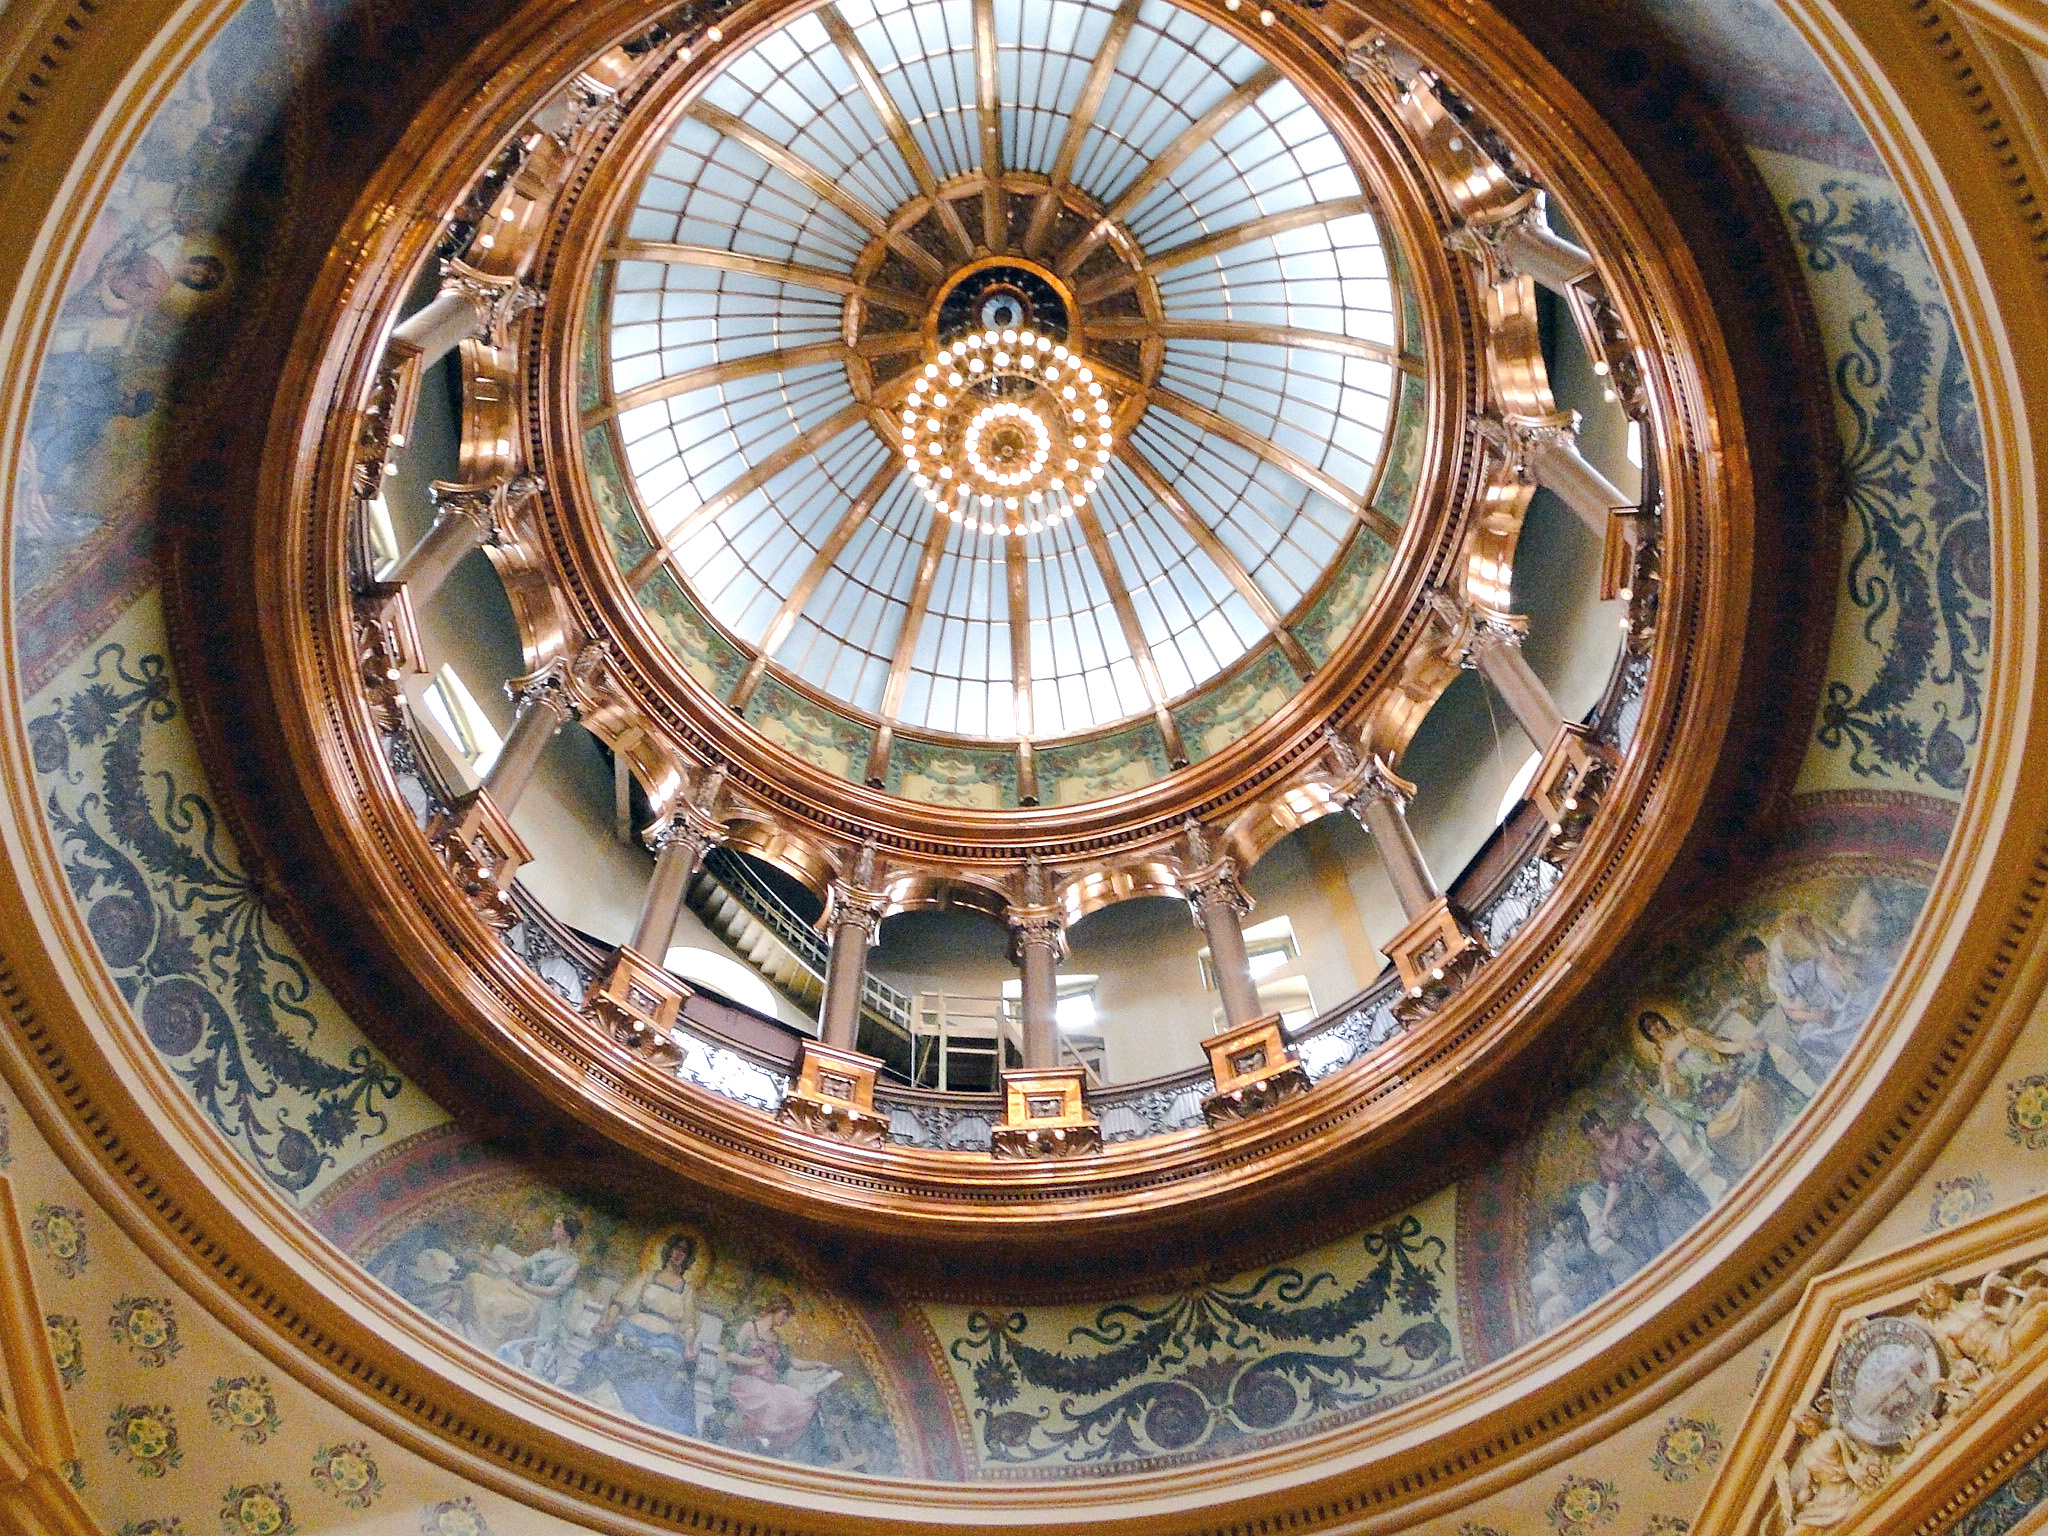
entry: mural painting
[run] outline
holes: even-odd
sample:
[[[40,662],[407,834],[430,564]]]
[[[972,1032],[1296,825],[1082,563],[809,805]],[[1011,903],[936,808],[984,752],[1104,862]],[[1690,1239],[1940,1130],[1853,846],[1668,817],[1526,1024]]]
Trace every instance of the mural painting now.
[[[892,751],[885,785],[889,792],[923,803],[967,809],[1000,809],[1017,805],[1017,759],[1014,751],[965,748],[898,737]]]
[[[423,1133],[336,1185],[309,1210],[314,1222],[388,1287],[433,1319],[495,1357],[613,1412],[665,1431],[772,1457],[848,1471],[918,1475],[929,1461],[911,1393],[899,1384],[865,1316],[768,1237],[696,1209],[661,1208],[563,1188],[558,1173],[541,1174],[446,1127]]]
[[[1895,795],[1815,797],[1801,806],[1805,834],[1792,837],[1788,856],[1706,926],[1672,941],[1568,1074],[1560,1104],[1502,1163],[1468,1182],[1469,1208],[1461,1214],[1468,1292],[1486,1295],[1491,1355],[1551,1329],[1579,1312],[1674,1245],[1766,1154],[1853,1044],[1894,970],[1946,839],[1948,816],[1941,801]]]
[[[1173,712],[1191,763],[1200,761],[1239,740],[1284,705],[1302,684],[1299,676],[1277,647],[1269,647],[1229,680]]]
[[[693,1209],[662,1213],[586,1195],[462,1142],[433,1104],[386,1065],[303,963],[225,836],[186,732],[151,586],[156,522],[190,490],[170,456],[188,406],[226,360],[263,377],[248,326],[288,331],[292,305],[266,302],[279,252],[326,249],[287,215],[317,204],[325,153],[352,175],[412,100],[396,87],[341,104],[305,82],[324,27],[347,7],[302,7],[289,39],[266,4],[247,5],[164,102],[87,241],[37,383],[14,521],[15,628],[32,697],[24,711],[50,830],[92,937],[155,1054],[228,1142],[386,1284],[471,1343],[587,1400],[676,1433],[820,1467],[943,1478],[1101,1472],[1220,1454],[1316,1429],[1438,1385],[1574,1316],[1678,1240],[1761,1158],[1821,1085],[1875,1006],[1947,837],[1946,805],[1965,783],[1980,722],[1990,583],[1978,420],[1940,294],[1898,199],[1836,96],[1801,73],[1804,54],[1767,5],[1697,0],[1715,40],[1748,28],[1767,67],[1704,51],[1785,210],[1831,353],[1849,475],[1841,615],[1806,790],[1780,863],[1727,909],[1646,962],[1644,986],[1573,1071],[1565,1103],[1498,1164],[1409,1212],[1290,1262],[1168,1296],[1016,1310],[994,1300],[903,1309],[881,1290],[834,1291],[768,1238]],[[1055,806],[1141,786],[1167,771],[1151,727],[1041,754],[1041,794]],[[723,693],[740,660],[661,576],[640,598],[700,681]],[[371,21],[324,77],[440,81],[416,59],[420,37],[475,35],[481,13],[460,29],[429,24],[387,53]],[[94,1277],[80,1212],[43,1202],[31,1232],[52,1281]],[[857,776],[867,744],[777,709],[791,749]],[[375,1468],[326,1453],[336,1492],[380,1485]],[[2031,1146],[2048,1116],[2015,1094],[2013,1136]],[[294,92],[338,131],[311,134],[280,105]],[[1391,516],[1406,432],[1399,426],[1379,500]],[[159,1442],[139,1428],[102,1455],[144,1458]],[[1921,793],[1859,798],[1843,790],[1887,782]],[[1404,336],[1420,330],[1404,286]],[[1423,394],[1405,381],[1403,420]]]
[[[1305,1433],[1401,1401],[1462,1371],[1455,1283],[1449,1258],[1453,1197],[1448,1190],[1390,1222],[1277,1265],[1165,1295],[1097,1306],[1065,1305],[1023,1309],[927,1304],[922,1309],[964,1407],[962,1430],[983,1475],[1004,1475],[1022,1467],[1116,1473],[1242,1450]]]
[[[772,679],[764,679],[749,702],[746,718],[766,739],[828,773],[856,783],[863,777],[874,742],[874,730],[811,701]]]
[[[622,570],[633,570],[653,548],[631,498],[609,426],[601,424],[588,428],[583,435],[586,481],[592,492],[596,510],[615,559]],[[716,675],[730,664],[715,658],[708,630],[700,623],[691,626],[690,651],[699,658],[698,665],[691,668],[693,676]],[[680,619],[664,627],[677,637],[674,643],[681,647],[681,625],[688,621]]]
[[[655,626],[686,672],[710,692],[722,699],[744,670],[745,660],[741,653],[722,638],[670,573],[665,569],[657,571],[637,592],[636,601]]]
[[[244,869],[208,798],[194,787],[200,776],[172,677],[162,651],[161,620],[153,600],[136,605],[95,649],[80,656],[27,710],[27,732],[52,834],[87,927],[150,1045],[220,1132],[284,1193],[299,1197],[382,1141],[445,1118],[435,1106],[391,1069],[358,1033],[269,912],[260,884]]]
[[[1320,664],[1327,661],[1361,619],[1390,561],[1392,554],[1380,540],[1361,530],[1323,590],[1292,629],[1311,658]]]
[[[1095,739],[1044,747],[1036,755],[1036,769],[1041,803],[1048,806],[1074,804],[1139,788],[1165,776],[1169,770],[1165,747],[1155,724],[1148,723],[1126,731]]]

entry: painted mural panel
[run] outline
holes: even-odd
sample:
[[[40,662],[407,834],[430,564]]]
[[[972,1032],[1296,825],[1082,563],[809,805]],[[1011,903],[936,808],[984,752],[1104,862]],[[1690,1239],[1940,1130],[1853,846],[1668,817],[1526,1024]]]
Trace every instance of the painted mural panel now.
[[[1756,158],[1785,208],[1833,365],[1836,412],[1844,444],[1847,523],[1837,622],[1813,753],[1802,772],[1802,790],[1885,783],[1954,796],[1963,789],[1981,728],[1983,676],[1989,659],[1991,562],[1981,435],[1961,352],[1931,268],[1889,182],[1761,152]]]
[[[873,1318],[890,1316],[886,1297],[855,1304],[769,1235],[711,1211],[578,1189],[558,1162],[544,1167],[495,1153],[447,1127],[414,1138],[335,1185],[312,1212],[315,1223],[383,1283],[441,1324],[493,1356],[611,1411],[661,1430],[789,1461],[880,1475],[926,1475],[951,1466],[943,1421],[936,1470],[917,1402],[932,1395],[899,1377],[904,1355],[875,1336]]]
[[[629,491],[610,425],[602,422],[585,430],[582,438],[587,483],[591,489],[598,518],[619,568],[625,572],[635,569],[653,547]],[[663,618],[663,632],[674,634],[670,644],[680,652],[685,646],[711,676],[730,664],[714,652],[708,627],[697,619],[684,628],[679,620],[673,624]]]
[[[1323,590],[1292,629],[1311,659],[1319,665],[1326,663],[1360,621],[1391,560],[1391,552],[1381,541],[1361,529]],[[1391,476],[1402,452],[1398,445],[1389,459],[1387,473]]]
[[[1018,763],[1015,751],[956,746],[952,744],[920,741],[898,736],[892,749],[885,786],[889,792],[917,802],[966,809],[999,809],[1016,807],[1018,800]]]
[[[1163,777],[1171,770],[1164,743],[1156,725],[1149,722],[1109,736],[1045,747],[1036,754],[1036,770],[1041,804],[1052,806],[1074,804],[1136,789]]]
[[[1282,707],[1301,686],[1301,677],[1276,646],[1269,646],[1233,677],[1173,711],[1190,762],[1198,762],[1236,742]]]
[[[1950,826],[1947,806],[1939,800],[1890,792],[1846,792],[1809,798],[1780,858],[1736,898],[1647,957],[1643,975],[1559,1083],[1559,1103],[1501,1164],[1466,1182],[1459,1255],[1476,1325],[1475,1350],[1493,1357],[1568,1320],[1673,1245],[1770,1150],[1854,1042],[1889,980],[1932,880]]]
[[[769,678],[763,681],[747,704],[746,720],[768,740],[826,772],[854,783],[862,780],[875,740],[875,729],[842,715]]]
[[[1108,1304],[1019,1308],[926,1304],[922,1309],[957,1393],[963,1433],[982,1475],[1013,1475],[1020,1469],[1117,1473],[1239,1451],[1321,1429],[1401,1401],[1462,1370],[1455,1274],[1450,1262],[1455,1196],[1448,1190],[1389,1222],[1279,1264],[1168,1294]]]
[[[1400,1217],[1283,1264],[1174,1295],[1056,1308],[927,1303],[911,1321],[882,1287],[833,1285],[771,1239],[702,1211],[594,1197],[437,1130],[443,1113],[381,1061],[283,934],[222,831],[186,731],[151,588],[158,521],[207,487],[172,463],[188,410],[230,363],[263,377],[246,328],[289,326],[272,253],[292,249],[289,213],[317,201],[326,155],[353,176],[378,123],[404,111],[402,90],[352,95],[351,72],[406,79],[409,45],[370,21],[320,82],[305,69],[348,6],[245,7],[165,102],[89,239],[38,380],[14,522],[14,624],[30,695],[26,716],[49,827],[92,937],[153,1047],[222,1136],[389,1284],[479,1346],[590,1400],[674,1432],[825,1467],[941,1478],[1076,1475],[1210,1456],[1325,1427],[1450,1379],[1577,1314],[1698,1221],[1783,1132],[1864,1023],[1924,894],[1949,826],[1941,799],[1845,792],[1890,784],[1945,798],[1961,792],[1976,742],[1988,637],[1989,551],[1976,412],[1931,269],[1848,110],[1770,7],[1741,0],[1662,0],[1727,99],[1783,205],[1829,348],[1848,468],[1845,561],[1826,695],[1802,786],[1809,794],[1777,864],[1729,906],[1645,961],[1645,984],[1572,1072],[1563,1105],[1499,1164]],[[40,1212],[39,1262],[70,1289],[50,1325],[102,1373],[117,1295],[71,1301],[106,1270],[101,1228],[54,1197]],[[1057,806],[1141,786],[1168,771],[1151,725],[1040,755],[1041,797]],[[872,739],[770,685],[752,713],[819,766],[857,778]],[[706,686],[724,692],[742,663],[701,616],[655,597],[650,612]],[[146,1467],[170,1462],[131,1410],[158,1407],[137,1390],[107,1407],[101,1469],[156,1486]],[[315,1454],[328,1478],[290,1496],[336,1498],[365,1486],[359,1457],[339,1442]],[[206,1425],[209,1404],[175,1404],[179,1426]]]
[[[635,598],[689,676],[722,700],[745,669],[745,658],[719,634],[676,579],[665,568],[656,572],[639,590]]]
[[[269,910],[262,886],[244,867],[207,795],[164,649],[161,613],[150,595],[28,704],[27,728],[51,832],[91,936],[151,1045],[223,1136],[282,1192],[301,1200],[374,1147],[446,1118],[440,1109],[390,1067],[356,1029]]]

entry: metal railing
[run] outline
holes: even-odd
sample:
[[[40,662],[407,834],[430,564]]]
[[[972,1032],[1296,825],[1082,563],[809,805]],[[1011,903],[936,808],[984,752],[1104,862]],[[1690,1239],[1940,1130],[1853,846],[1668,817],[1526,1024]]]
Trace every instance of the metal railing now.
[[[708,848],[703,859],[703,870],[729,892],[737,901],[823,983],[829,960],[829,946],[824,938],[750,868],[743,856],[723,847]],[[862,999],[864,1010],[877,1016],[907,1036],[911,1030],[912,1008],[909,997],[869,973],[863,978]]]

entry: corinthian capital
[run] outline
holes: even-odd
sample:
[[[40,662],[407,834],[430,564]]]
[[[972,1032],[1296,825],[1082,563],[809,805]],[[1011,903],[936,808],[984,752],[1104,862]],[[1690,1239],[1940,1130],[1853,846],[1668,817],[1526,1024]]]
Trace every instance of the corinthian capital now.
[[[443,271],[443,291],[457,293],[470,300],[480,314],[475,338],[497,348],[507,345],[511,328],[521,314],[540,306],[543,298],[539,290],[514,276],[501,276],[482,272],[457,259],[446,262]]]
[[[1423,70],[1419,61],[1385,34],[1376,31],[1348,47],[1345,55],[1344,70],[1347,77],[1362,84],[1375,85],[1398,97]]]
[[[1014,958],[1020,957],[1025,950],[1034,947],[1042,947],[1050,950],[1056,959],[1064,956],[1066,949],[1063,916],[1057,907],[1049,905],[1012,907],[1005,916],[1012,936],[1010,947]]]
[[[1233,856],[1226,854],[1208,865],[1183,876],[1180,881],[1180,887],[1196,926],[1201,929],[1205,914],[1219,908],[1226,908],[1242,918],[1250,914],[1256,905],[1242,887],[1239,867]]]
[[[1497,284],[1516,276],[1519,271],[1511,254],[1515,235],[1532,224],[1543,228],[1540,193],[1530,188],[1499,209],[1472,218],[1450,230],[1444,237],[1445,248],[1470,257],[1482,267],[1487,284]]]
[[[1513,416],[1482,416],[1474,419],[1474,428],[1479,438],[1502,452],[1516,478],[1526,483],[1537,479],[1537,461],[1544,452],[1556,449],[1575,450],[1579,420],[1576,414],[1567,412],[1548,418],[1528,418]]]
[[[438,517],[464,518],[474,523],[479,543],[487,545],[506,543],[512,536],[512,516],[545,489],[541,477],[523,473],[506,478],[477,483],[434,481],[429,487],[429,496]]]
[[[506,681],[506,694],[523,708],[544,708],[554,713],[561,724],[580,718],[570,681],[570,658],[556,657],[535,672]]]

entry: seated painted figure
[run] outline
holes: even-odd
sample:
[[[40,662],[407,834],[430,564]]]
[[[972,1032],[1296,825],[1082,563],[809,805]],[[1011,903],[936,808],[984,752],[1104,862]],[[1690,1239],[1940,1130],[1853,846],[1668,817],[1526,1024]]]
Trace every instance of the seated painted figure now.
[[[624,1412],[652,1426],[692,1435],[698,1432],[695,1375],[699,1355],[697,1295],[690,1271],[696,1256],[696,1239],[677,1233],[663,1244],[656,1266],[642,1269],[622,1285],[593,1331],[597,1343],[584,1362],[575,1390],[602,1402],[609,1394]]]

